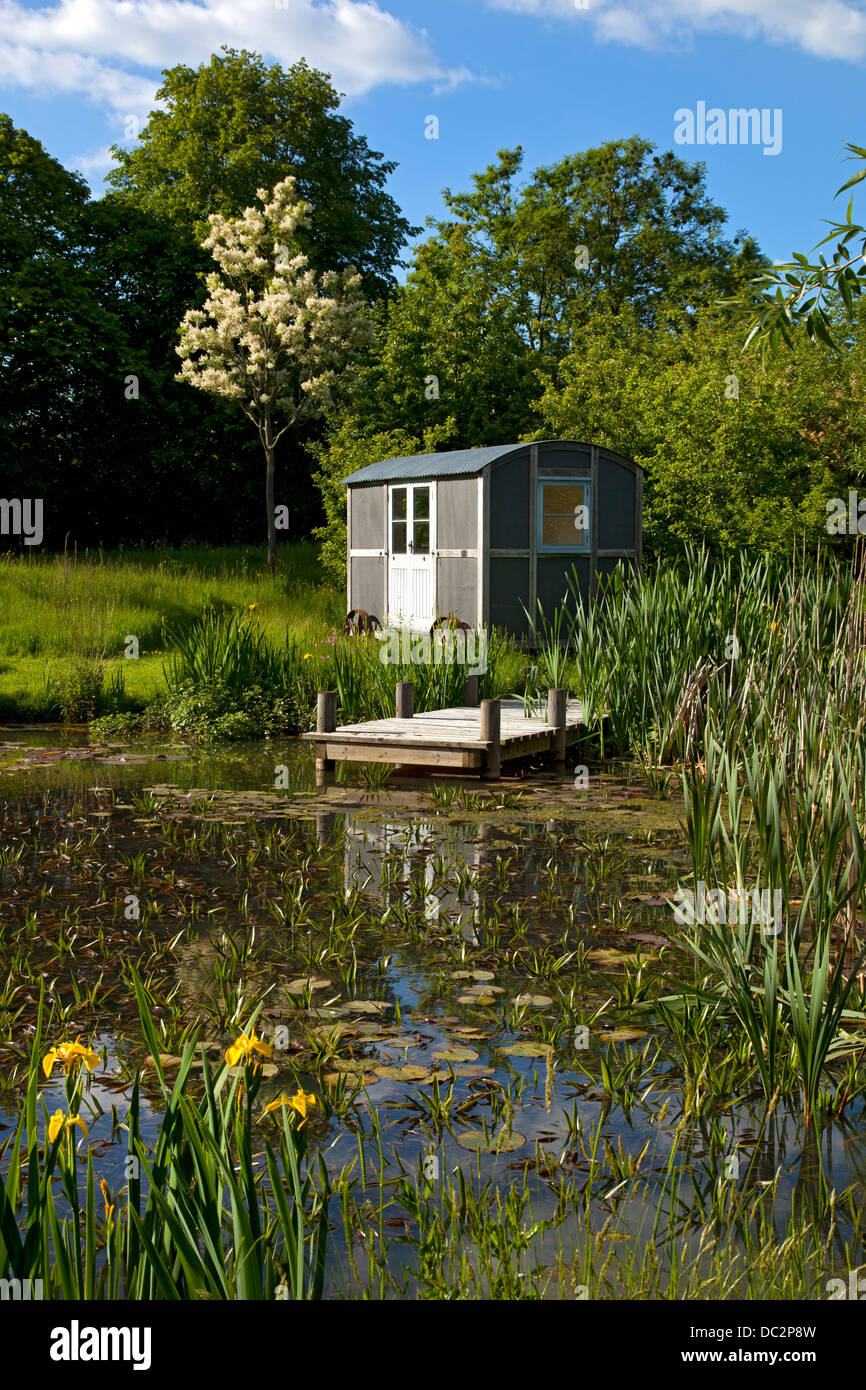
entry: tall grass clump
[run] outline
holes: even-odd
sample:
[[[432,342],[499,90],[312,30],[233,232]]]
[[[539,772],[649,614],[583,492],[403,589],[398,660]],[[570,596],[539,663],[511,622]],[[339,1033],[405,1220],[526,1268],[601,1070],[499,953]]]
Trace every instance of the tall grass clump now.
[[[415,708],[418,712],[464,705],[466,677],[473,669],[471,640],[463,646],[458,642],[451,644],[444,638],[439,655],[435,644],[428,650],[422,635],[392,631],[395,641],[388,643],[389,634],[336,640],[317,670],[317,678],[337,691],[340,716],[343,723],[394,717],[396,702],[396,687],[399,682],[413,682],[415,695]],[[494,630],[487,633],[485,669],[479,675],[479,698],[496,698],[512,693],[520,680],[521,656],[514,644],[502,634]]]
[[[652,657],[644,662],[650,677],[647,714],[661,750],[677,750],[681,762],[686,834],[692,862],[692,894],[714,892],[715,912],[693,923],[684,936],[719,1006],[719,1016],[745,1036],[767,1098],[799,1089],[806,1123],[843,1109],[866,1085],[858,1060],[863,1056],[864,978],[863,902],[866,885],[866,739],[866,616],[860,556],[849,567],[820,561],[772,574],[767,566],[723,570],[714,630],[718,634],[732,610],[729,580],[737,572],[743,583],[725,657],[688,637],[677,651],[678,663],[666,689],[651,675]],[[677,594],[690,593],[700,605],[715,580],[682,582]],[[761,894],[778,907],[770,920],[753,905]],[[752,909],[730,913],[725,904],[751,897]],[[651,583],[640,602],[649,610]],[[634,712],[636,697],[623,701]]]

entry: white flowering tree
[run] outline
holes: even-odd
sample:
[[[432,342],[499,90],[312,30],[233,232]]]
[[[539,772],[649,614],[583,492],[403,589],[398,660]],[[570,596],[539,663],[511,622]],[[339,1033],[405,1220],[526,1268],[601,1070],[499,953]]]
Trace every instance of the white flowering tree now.
[[[373,332],[360,290],[361,277],[353,270],[316,274],[296,245],[295,230],[309,223],[311,206],[297,196],[293,176],[277,184],[268,200],[266,189],[256,191],[262,207],[248,207],[239,218],[210,215],[210,231],[203,244],[220,268],[207,276],[208,297],[202,309],[188,310],[180,326],[177,351],[183,362],[178,377],[199,389],[235,400],[257,429],[266,456],[266,502],[269,570],[276,569],[275,450],[280,438],[300,420],[325,413],[332,405],[334,387]]]

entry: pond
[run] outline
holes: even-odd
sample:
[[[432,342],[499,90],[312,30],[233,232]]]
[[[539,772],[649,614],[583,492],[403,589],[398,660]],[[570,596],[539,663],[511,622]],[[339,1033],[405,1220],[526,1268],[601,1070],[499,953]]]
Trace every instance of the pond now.
[[[134,1000],[133,970],[145,985],[168,1077],[196,1033],[215,1066],[252,1013],[273,1054],[262,1064],[260,1103],[299,1087],[317,1098],[306,1132],[334,1184],[325,1296],[616,1297],[763,1295],[810,1298],[862,1256],[859,1222],[866,1164],[858,1101],[841,1122],[808,1131],[794,1102],[767,1105],[732,1041],[687,1030],[675,1003],[679,981],[696,979],[695,962],[675,923],[671,900],[690,870],[677,778],[652,788],[632,764],[590,768],[589,781],[539,768],[491,786],[404,777],[375,793],[356,769],[316,790],[312,749],[294,741],[194,749],[178,745],[89,745],[85,730],[0,729],[2,932],[0,936],[0,1144],[16,1125],[41,988],[52,1014],[51,1042],[80,1035],[101,1055],[82,1106],[89,1133],[77,1143],[112,1193],[124,1182],[124,1117],[136,1071],[143,1068],[142,1140],[153,1143],[164,1106]],[[55,1071],[43,1090],[49,1111],[64,1104],[64,1078]]]

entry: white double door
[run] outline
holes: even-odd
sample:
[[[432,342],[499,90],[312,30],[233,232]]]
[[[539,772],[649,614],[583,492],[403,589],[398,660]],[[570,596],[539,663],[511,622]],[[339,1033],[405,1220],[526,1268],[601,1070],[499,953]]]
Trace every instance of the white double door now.
[[[435,616],[435,488],[431,483],[395,484],[389,486],[389,539],[388,616],[391,623],[419,630],[430,627]]]

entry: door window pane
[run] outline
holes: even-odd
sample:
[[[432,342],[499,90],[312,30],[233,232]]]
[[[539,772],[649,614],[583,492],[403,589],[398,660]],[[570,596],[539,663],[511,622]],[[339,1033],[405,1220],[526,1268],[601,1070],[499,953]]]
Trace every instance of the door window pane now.
[[[430,549],[430,522],[425,520],[416,522],[414,528],[414,547],[415,553],[428,553]]]
[[[395,520],[392,524],[392,554],[407,554],[407,525],[406,521]]]
[[[427,520],[430,516],[430,502],[429,487],[416,487],[414,490],[413,498],[414,518],[421,519]]]
[[[405,520],[407,516],[407,489],[403,487],[392,489],[392,517],[394,521],[401,520]]]

